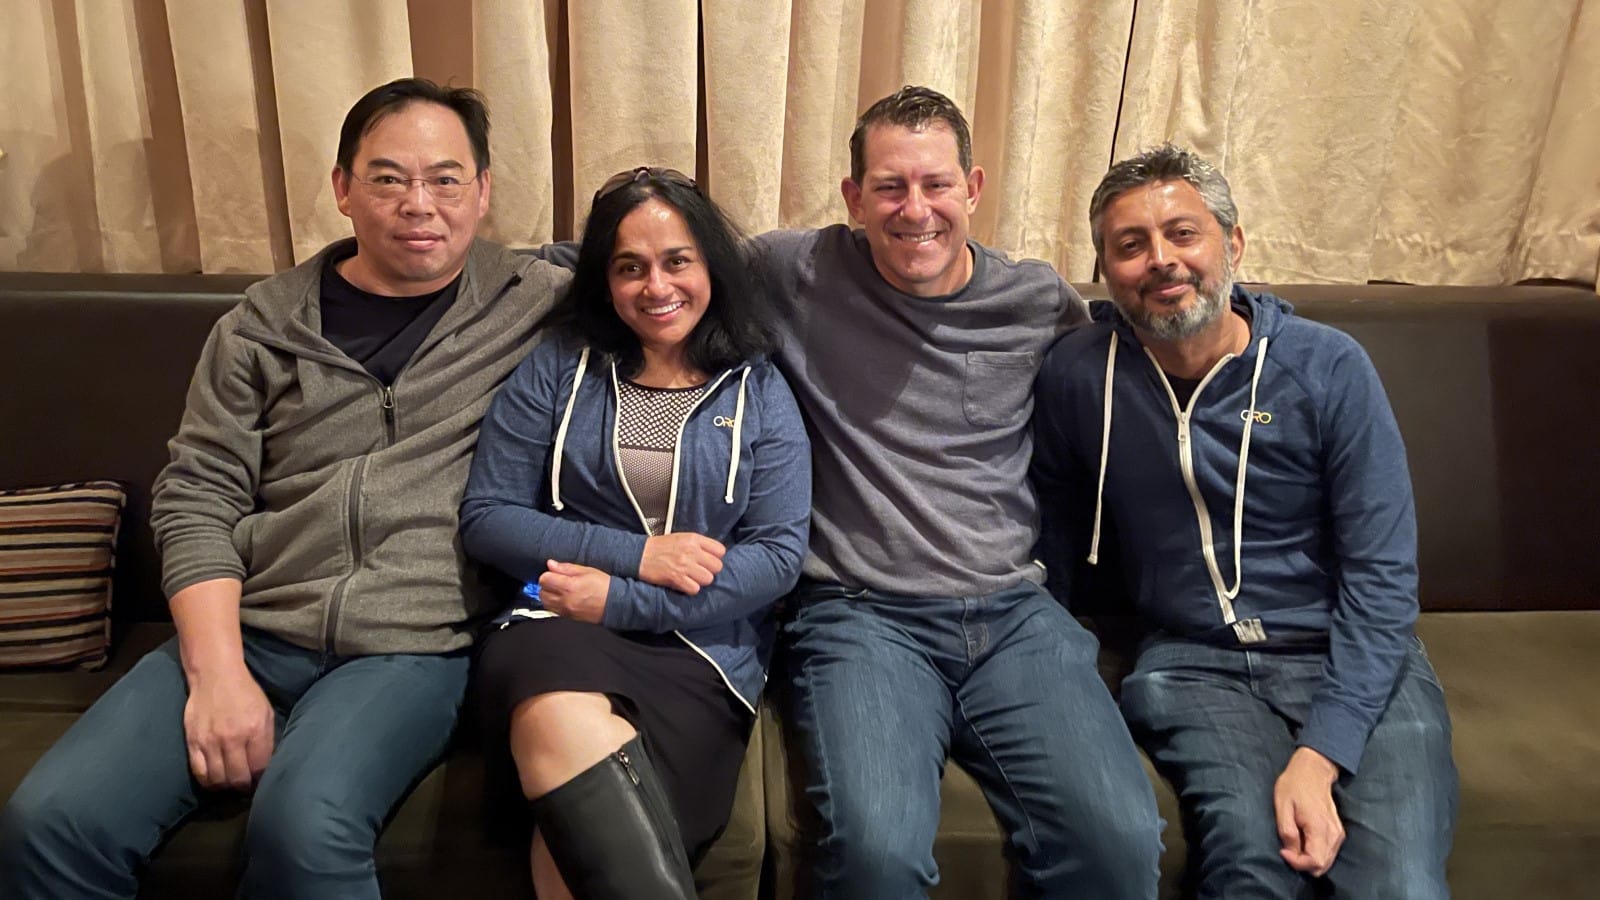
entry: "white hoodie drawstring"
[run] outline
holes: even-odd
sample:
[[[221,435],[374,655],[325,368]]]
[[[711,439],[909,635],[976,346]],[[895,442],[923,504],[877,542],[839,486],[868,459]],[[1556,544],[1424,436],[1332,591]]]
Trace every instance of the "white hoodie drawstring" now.
[[[1235,568],[1235,580],[1232,588],[1226,591],[1224,596],[1230,601],[1236,598],[1242,585],[1242,571],[1241,554],[1243,511],[1248,456],[1252,430],[1256,415],[1257,391],[1267,352],[1268,338],[1264,336],[1259,341],[1257,358],[1251,381],[1250,404],[1246,415],[1239,456],[1235,490],[1233,541],[1233,560]],[[1221,583],[1220,571],[1213,573],[1217,583]]]
[[[552,506],[559,512],[565,508],[560,498],[560,477],[564,446],[571,418],[581,383],[585,374],[591,350],[586,346],[581,353],[574,377],[572,389],[556,435],[553,456],[551,484]]]
[[[1109,440],[1112,418],[1114,371],[1118,342],[1118,334],[1112,330],[1106,365],[1103,405],[1103,422],[1100,460],[1095,502],[1095,510],[1091,543],[1087,560],[1090,565],[1097,565],[1103,506],[1103,488],[1108,458]]]
[[[575,372],[573,386],[556,435],[553,453],[551,484],[552,505],[558,511],[564,510],[564,506],[560,498],[560,476],[566,438],[580,385],[585,374],[591,350],[586,346],[582,352]],[[736,479],[741,456],[742,429],[747,393],[747,382],[752,370],[746,365],[741,376],[732,428],[731,456],[724,499],[727,504],[733,504]],[[676,464],[674,470],[674,494],[676,481]]]
[[[1250,402],[1242,435],[1235,486],[1233,534],[1233,560],[1235,568],[1235,579],[1232,587],[1224,591],[1225,600],[1231,601],[1237,597],[1242,585],[1242,537],[1243,515],[1249,448],[1257,410],[1257,395],[1268,347],[1269,339],[1263,335],[1258,344],[1258,353],[1251,380]],[[1113,330],[1107,357],[1103,405],[1104,409],[1100,460],[1091,545],[1087,561],[1092,565],[1097,564],[1103,506],[1103,488],[1108,460],[1113,401],[1114,368],[1119,335]],[[1223,580],[1213,554],[1206,554],[1214,583],[1220,586]]]
[[[741,377],[732,431],[731,457],[724,500],[726,504],[733,504],[735,484],[741,453],[741,438],[746,398],[746,384],[752,369],[746,366]]]

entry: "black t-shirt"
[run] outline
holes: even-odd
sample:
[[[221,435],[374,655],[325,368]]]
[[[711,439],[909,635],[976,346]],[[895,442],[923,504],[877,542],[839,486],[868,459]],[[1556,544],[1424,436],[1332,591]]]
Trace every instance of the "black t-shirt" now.
[[[1191,379],[1178,377],[1169,373],[1164,373],[1175,395],[1180,408],[1187,409],[1190,400],[1199,386],[1202,379]]]
[[[337,271],[336,264],[352,256],[354,252],[328,260],[322,273],[320,303],[323,336],[385,385],[391,385],[429,333],[453,303],[458,293],[460,275],[439,291],[411,297],[390,297],[366,292],[349,283]]]
[[[1179,377],[1164,371],[1167,379],[1171,386],[1180,407],[1186,410],[1190,400],[1203,379],[1188,379]],[[1251,323],[1251,311],[1248,305],[1241,302],[1231,302],[1231,309],[1245,319],[1246,323]]]

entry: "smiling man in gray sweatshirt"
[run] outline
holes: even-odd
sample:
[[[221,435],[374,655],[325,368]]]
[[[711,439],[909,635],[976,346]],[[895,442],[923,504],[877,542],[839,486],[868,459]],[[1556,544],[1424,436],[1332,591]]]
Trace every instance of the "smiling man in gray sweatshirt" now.
[[[1087,314],[1082,299],[1048,265],[1013,260],[968,238],[968,222],[982,192],[984,170],[972,164],[968,123],[951,100],[927,88],[907,87],[875,103],[861,116],[851,140],[853,170],[841,188],[853,218],[864,226],[770,233],[755,239],[776,300],[784,343],[777,359],[804,413],[812,439],[814,492],[810,543],[792,619],[783,628],[786,712],[804,759],[805,790],[822,823],[814,872],[817,896],[882,899],[922,896],[939,879],[931,849],[940,818],[939,785],[948,757],[976,777],[1007,836],[1021,897],[1147,898],[1156,892],[1160,819],[1131,739],[1096,668],[1097,642],[1040,585],[1044,575],[1031,556],[1038,533],[1038,506],[1028,480],[1033,380],[1047,345]]]
[[[497,386],[527,352],[535,324],[568,279],[568,273],[474,238],[490,196],[487,110],[477,93],[404,78],[377,88],[356,102],[344,122],[331,186],[355,233],[300,266],[253,286],[242,303],[218,321],[202,353],[170,459],[154,487],[152,516],[177,637],[141,660],[37,763],[0,816],[0,881],[18,898],[134,897],[141,865],[193,809],[228,793],[253,792],[241,893],[246,897],[377,898],[373,845],[389,813],[446,749],[466,683],[472,632],[494,603],[457,548],[457,511],[481,418]]]

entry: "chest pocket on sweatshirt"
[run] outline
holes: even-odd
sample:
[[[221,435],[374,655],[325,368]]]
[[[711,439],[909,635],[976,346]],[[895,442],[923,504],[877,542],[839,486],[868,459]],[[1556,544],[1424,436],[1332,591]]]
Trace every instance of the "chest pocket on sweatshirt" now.
[[[1037,355],[1029,351],[970,351],[965,354],[965,370],[963,394],[963,411],[969,423],[975,426],[990,427],[1015,425],[1025,420],[1028,412],[1026,406],[1037,370]]]

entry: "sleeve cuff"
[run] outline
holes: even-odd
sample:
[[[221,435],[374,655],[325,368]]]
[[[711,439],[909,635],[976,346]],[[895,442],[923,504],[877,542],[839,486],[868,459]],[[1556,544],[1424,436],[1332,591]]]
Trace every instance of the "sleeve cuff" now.
[[[246,576],[242,566],[226,567],[212,565],[204,567],[188,567],[182,571],[172,572],[163,578],[163,591],[168,601],[179,592],[198,583],[219,579],[230,579],[243,582]]]
[[[647,536],[613,530],[594,529],[590,548],[591,566],[607,572],[612,575],[630,579],[639,577],[639,569]],[[617,589],[615,579],[611,590],[613,594]]]
[[[631,592],[632,580],[613,573],[607,595],[606,603],[602,618],[602,625],[608,629],[620,631],[647,631],[651,629],[643,621]]]
[[[1313,705],[1309,716],[1297,739],[1297,745],[1308,747],[1320,753],[1338,766],[1344,773],[1356,774],[1363,756],[1367,740],[1374,724],[1337,704],[1323,703]]]

